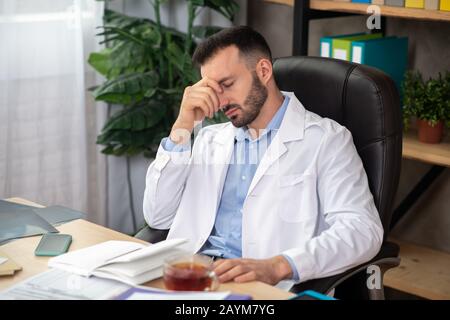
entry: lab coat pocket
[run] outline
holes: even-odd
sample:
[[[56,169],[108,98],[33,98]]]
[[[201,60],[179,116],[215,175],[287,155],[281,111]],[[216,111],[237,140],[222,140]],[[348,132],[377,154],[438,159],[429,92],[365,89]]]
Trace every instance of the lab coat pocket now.
[[[283,221],[291,223],[297,223],[311,219],[315,219],[317,210],[316,179],[316,175],[308,173],[307,174],[293,175],[288,175],[280,177],[278,190],[279,194],[278,211],[280,216]]]

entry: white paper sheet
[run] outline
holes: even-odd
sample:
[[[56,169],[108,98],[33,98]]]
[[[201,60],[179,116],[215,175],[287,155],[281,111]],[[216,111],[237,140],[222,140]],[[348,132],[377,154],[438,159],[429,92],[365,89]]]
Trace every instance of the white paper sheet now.
[[[69,273],[65,271],[54,269],[41,273],[10,288],[0,292],[0,300],[93,300],[100,300],[113,298],[132,287],[116,281],[94,277],[85,277]]]

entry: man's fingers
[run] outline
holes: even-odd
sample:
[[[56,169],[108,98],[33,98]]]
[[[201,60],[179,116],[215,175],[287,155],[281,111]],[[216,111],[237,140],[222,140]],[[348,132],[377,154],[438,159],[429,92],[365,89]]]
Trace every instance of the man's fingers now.
[[[208,103],[209,107],[213,110],[213,114],[218,111],[219,103],[219,101],[215,92],[210,88],[208,88],[204,87],[206,88],[201,88],[195,89],[199,91],[193,91],[191,94],[194,96],[200,96],[204,98]]]
[[[196,92],[192,92],[189,97],[195,107],[199,107],[204,111],[205,115],[211,118],[213,116],[214,112],[214,108],[213,103],[209,98],[207,94]]]
[[[197,87],[205,87],[205,86],[213,88],[217,93],[222,93],[222,89],[218,82],[216,82],[216,81],[206,77],[203,78],[195,84],[192,86]]]
[[[224,273],[226,272],[238,264],[239,264],[239,260],[237,259],[222,259],[214,262],[213,266],[214,268],[214,272],[219,276]]]
[[[219,111],[220,106],[220,102],[216,92],[212,88],[208,87],[200,87],[195,89],[205,93],[211,100],[212,104],[214,107],[215,112]]]
[[[249,270],[245,265],[241,264],[239,264],[230,269],[226,272],[219,276],[219,281],[223,283],[223,282],[227,282],[234,279],[239,276],[248,272]]]
[[[195,97],[190,97],[191,103],[197,108],[201,109],[201,112],[202,110],[204,116],[209,116],[210,112],[210,107],[209,107],[204,99],[200,97],[199,98]]]
[[[234,281],[240,283],[246,282],[253,281],[257,280],[257,276],[256,272],[252,270],[252,271],[246,273],[236,277],[235,279],[234,277]]]

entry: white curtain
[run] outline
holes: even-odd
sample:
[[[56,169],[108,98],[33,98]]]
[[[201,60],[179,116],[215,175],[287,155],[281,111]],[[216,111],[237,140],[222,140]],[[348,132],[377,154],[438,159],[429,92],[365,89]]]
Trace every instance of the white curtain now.
[[[21,197],[46,205],[62,205],[86,212],[90,221],[105,224],[105,157],[100,155],[94,139],[104,120],[104,109],[96,106],[86,89],[97,82],[95,72],[86,64],[88,53],[98,49],[95,27],[101,24],[102,2],[75,0],[0,0],[0,198]]]
[[[103,2],[87,0],[0,0],[0,198],[21,197],[46,205],[62,205],[86,212],[89,220],[132,235],[144,221],[142,211],[142,202],[145,185],[145,172],[151,160],[141,157],[106,157],[99,152],[100,147],[95,144],[96,137],[103,125],[109,108],[111,114],[116,108],[95,102],[86,89],[103,81],[86,62],[90,52],[101,50],[97,43],[102,39],[95,36],[97,26],[102,26]],[[162,7],[162,23],[184,31],[186,27],[186,2],[179,0],[171,0]],[[107,3],[110,8],[130,15],[154,18],[149,0],[117,0]],[[230,22],[218,14],[205,10],[195,23],[229,26]],[[246,24],[246,0],[241,0],[236,24]]]

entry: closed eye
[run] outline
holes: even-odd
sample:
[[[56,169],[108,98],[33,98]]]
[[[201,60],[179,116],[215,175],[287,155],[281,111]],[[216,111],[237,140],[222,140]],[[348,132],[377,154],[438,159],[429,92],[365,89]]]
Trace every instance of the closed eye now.
[[[224,83],[222,84],[224,88],[228,88],[231,87],[234,83],[235,82],[232,82],[228,83]]]

